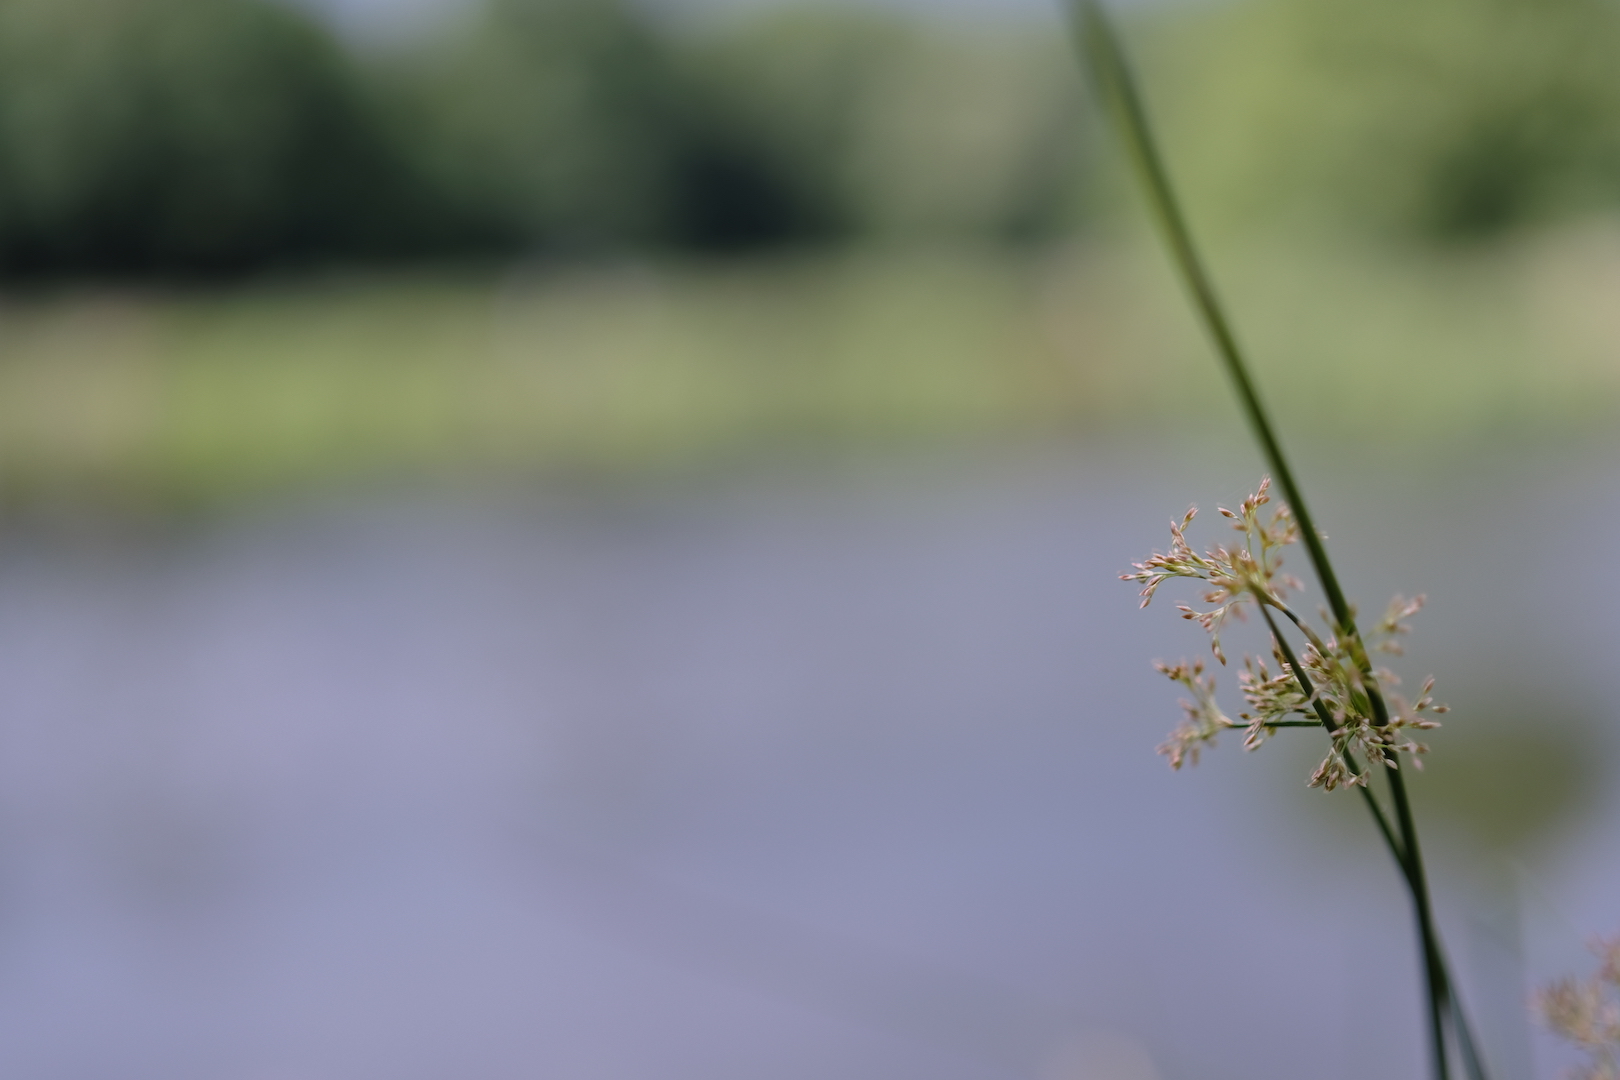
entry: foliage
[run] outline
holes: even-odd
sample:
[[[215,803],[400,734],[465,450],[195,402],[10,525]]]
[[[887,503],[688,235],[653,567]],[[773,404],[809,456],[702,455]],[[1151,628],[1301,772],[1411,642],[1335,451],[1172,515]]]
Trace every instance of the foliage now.
[[[487,0],[431,35],[367,51],[344,47],[323,27],[276,0],[0,0],[0,273],[215,272],[298,262],[667,249],[726,250],[845,240],[1046,239],[1072,231],[1089,210],[1092,172],[1076,79],[1059,35],[1011,26],[964,27],[829,8],[787,8],[671,31],[625,0]],[[1475,236],[1620,202],[1620,5],[1604,0],[1233,0],[1155,13],[1162,105],[1201,221],[1284,230],[1325,223],[1369,237],[1430,239]]]
[[[1073,118],[1076,81],[1058,42],[1009,33],[965,35],[902,20],[800,12],[740,20],[703,34],[670,34],[621,0],[490,0],[430,37],[366,53],[344,48],[322,27],[275,0],[0,0],[0,272],[203,272],[256,268],[290,261],[691,247],[720,249],[864,235],[1025,237],[1050,234],[1070,217],[1082,158]]]
[[[886,17],[832,11],[792,10],[746,21],[692,52],[690,63],[708,112],[724,127],[734,145],[755,147],[758,169],[775,182],[801,215],[800,231],[900,237],[967,234],[1016,238],[1050,233],[1072,219],[1083,163],[1078,86],[1063,40],[1011,32],[969,34]]]
[[[5,0],[0,3],[0,264],[9,270],[228,267],[362,240],[387,173],[343,55],[319,29],[289,10],[258,0]]]
[[[0,324],[0,505],[216,503],[364,478],[619,471],[645,474],[683,464],[749,460],[803,449],[1123,435],[1164,452],[1218,458],[1232,452],[1238,433],[1202,420],[1219,385],[1190,343],[1166,334],[1179,303],[1131,247],[1068,250],[877,248],[549,268],[540,273],[400,272],[305,276],[202,287],[33,289],[9,295]],[[1620,418],[1620,378],[1607,360],[1620,346],[1620,330],[1603,307],[1620,277],[1620,238],[1601,252],[1492,252],[1487,262],[1459,254],[1419,265],[1390,256],[1334,265],[1332,303],[1240,262],[1232,284],[1299,319],[1262,337],[1278,356],[1305,355],[1351,311],[1360,334],[1334,347],[1368,357],[1354,368],[1308,364],[1277,386],[1282,398],[1333,402],[1357,423],[1315,445],[1314,460],[1430,475],[1464,464],[1475,474],[1603,437]],[[1469,709],[1468,736],[1453,739],[1425,790],[1489,773],[1489,797],[1467,786],[1443,789],[1470,825],[1490,821],[1491,839],[1524,836],[1582,787],[1573,781],[1555,795],[1519,789],[1527,754],[1544,776],[1589,775],[1545,745],[1527,748],[1504,734],[1477,758],[1481,714],[1494,710],[1505,732],[1530,706],[1489,685],[1499,663],[1448,681],[1448,694]],[[1288,272],[1316,279],[1332,252],[1290,258]],[[1591,336],[1571,335],[1571,310],[1591,321]],[[1572,307],[1545,308],[1546,288]]]
[[[1202,13],[1182,14],[1162,25],[1160,65],[1172,88],[1165,96],[1168,125],[1194,203],[1218,224],[1252,226],[1261,218],[1281,228],[1307,221],[1400,237],[1466,238],[1583,209],[1613,205],[1620,193],[1620,84],[1620,7],[1609,0],[1371,0],[1237,0]]]
[[[437,222],[426,238],[448,245],[479,244],[507,247],[612,245],[654,239],[668,219],[680,137],[681,96],[665,45],[612,0],[493,0],[464,24],[381,66],[375,77],[396,144],[433,199]]]

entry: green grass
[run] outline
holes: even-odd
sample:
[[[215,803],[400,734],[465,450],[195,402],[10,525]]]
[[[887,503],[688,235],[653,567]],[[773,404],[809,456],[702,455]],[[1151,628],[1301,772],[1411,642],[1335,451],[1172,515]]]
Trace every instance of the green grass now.
[[[755,454],[786,444],[877,446],[942,439],[1036,437],[1115,430],[1195,430],[1218,379],[1157,255],[1133,242],[1097,243],[1054,252],[870,251],[749,261],[659,264],[511,273],[326,278],[194,291],[73,290],[10,297],[0,308],[0,488],[13,504],[66,499],[154,506],[204,504],[263,492],[373,478],[641,470]],[[1492,437],[1510,429],[1600,431],[1620,405],[1620,324],[1606,312],[1607,285],[1620,276],[1620,242],[1592,229],[1449,254],[1253,246],[1214,254],[1272,400],[1283,417],[1326,399],[1352,420],[1353,439],[1370,446]]]

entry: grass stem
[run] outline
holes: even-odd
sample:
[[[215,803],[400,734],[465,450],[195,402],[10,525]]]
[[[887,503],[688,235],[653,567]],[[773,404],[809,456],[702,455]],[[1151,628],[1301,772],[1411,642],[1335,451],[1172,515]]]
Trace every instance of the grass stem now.
[[[1354,617],[1268,413],[1260,397],[1233,328],[1197,248],[1160,151],[1126,53],[1100,0],[1072,0],[1083,54],[1146,195],[1150,210],[1169,248],[1174,263],[1237,394],[1242,411],[1299,526],[1302,539],[1342,642],[1349,646],[1361,673],[1376,723],[1388,724],[1389,713],[1361,641]],[[1450,1080],[1446,1033],[1451,1024],[1470,1080],[1486,1080],[1471,1028],[1456,995],[1435,924],[1424,865],[1406,786],[1397,760],[1386,771],[1399,837],[1367,785],[1360,784],[1366,804],[1406,883],[1411,897],[1426,991],[1431,1064],[1433,1080]],[[1310,699],[1310,686],[1264,604],[1260,605],[1268,625]],[[1319,701],[1316,707],[1330,735],[1336,726]]]

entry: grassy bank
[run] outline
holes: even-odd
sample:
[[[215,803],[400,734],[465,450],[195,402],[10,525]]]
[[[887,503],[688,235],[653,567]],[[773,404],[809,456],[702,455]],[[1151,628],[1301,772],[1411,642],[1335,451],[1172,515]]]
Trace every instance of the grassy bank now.
[[[1120,428],[1187,431],[1226,403],[1156,256],[1131,243],[1111,243],[1036,253],[877,250],[787,258],[271,282],[225,289],[153,292],[86,288],[7,298],[0,307],[0,487],[14,504],[66,498],[130,505],[186,505],[377,476],[458,476],[652,468],[747,454],[790,443],[876,445],[944,438],[1046,436]],[[1252,245],[1217,257],[1286,425],[1293,406],[1331,396],[1343,421],[1340,439],[1369,448],[1524,433],[1601,432],[1620,405],[1620,326],[1606,300],[1620,280],[1620,233],[1596,226],[1446,254]]]

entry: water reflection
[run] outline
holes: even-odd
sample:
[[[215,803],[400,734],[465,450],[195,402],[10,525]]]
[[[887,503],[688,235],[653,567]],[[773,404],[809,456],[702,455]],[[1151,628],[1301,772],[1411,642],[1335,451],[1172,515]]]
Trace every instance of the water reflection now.
[[[1169,613],[1142,614],[1112,572],[1159,541],[1164,519],[1188,498],[1227,499],[1252,478],[1240,450],[1186,463],[1095,448],[904,466],[841,478],[805,473],[642,493],[395,497],[269,512],[172,538],[83,549],[18,542],[0,567],[0,1068],[12,1075],[130,1080],[505,1077],[1151,1080],[1418,1074],[1416,980],[1400,888],[1352,803],[1303,791],[1305,749],[1245,757],[1233,741],[1191,774],[1171,775],[1151,752],[1176,709],[1146,660],[1200,647]],[[1415,662],[1444,676],[1457,712],[1425,780],[1449,933],[1509,1074],[1530,1068],[1522,980],[1577,966],[1582,933],[1615,929],[1616,876],[1601,677],[1615,619],[1598,589],[1569,597],[1562,568],[1620,512],[1605,450],[1472,487],[1441,476],[1328,480],[1318,508],[1369,606],[1397,588],[1430,591]],[[1408,524],[1392,545],[1384,518],[1358,525],[1339,508],[1370,505]]]

